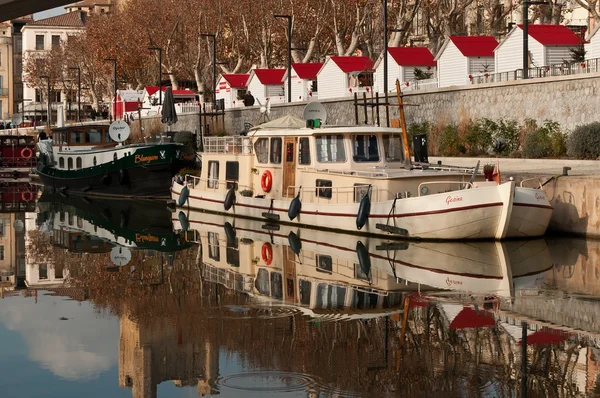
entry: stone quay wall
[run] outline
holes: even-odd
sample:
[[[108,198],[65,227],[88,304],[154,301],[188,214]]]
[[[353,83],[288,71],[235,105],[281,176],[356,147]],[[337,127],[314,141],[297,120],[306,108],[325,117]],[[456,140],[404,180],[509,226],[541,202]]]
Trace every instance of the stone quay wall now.
[[[488,118],[494,120],[503,119],[514,119],[521,122],[529,118],[539,121],[550,120],[556,121],[564,128],[570,130],[581,124],[600,121],[600,96],[600,73],[594,73],[571,76],[556,77],[446,88],[405,93],[404,100],[406,104],[419,105],[406,107],[407,124],[426,121],[436,124],[457,123],[471,119]],[[247,124],[258,125],[261,119],[260,107],[226,109],[225,132],[229,134],[239,133],[245,130]],[[352,98],[321,101],[327,111],[329,124],[351,125],[355,123],[355,112]],[[272,104],[270,120],[289,114],[301,118],[306,102],[288,104]],[[391,118],[398,118],[398,107],[389,107]],[[380,106],[380,123],[385,124],[385,110]],[[364,109],[359,107],[359,122],[365,122]],[[369,124],[375,120],[373,112],[369,107],[368,112]],[[397,104],[395,96],[389,96],[389,103]]]

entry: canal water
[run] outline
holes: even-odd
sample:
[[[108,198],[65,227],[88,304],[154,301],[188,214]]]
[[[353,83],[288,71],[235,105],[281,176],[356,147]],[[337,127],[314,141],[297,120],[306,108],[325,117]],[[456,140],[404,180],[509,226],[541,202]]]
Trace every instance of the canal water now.
[[[413,397],[591,397],[600,395],[600,287],[599,242],[555,237],[528,241],[444,243],[404,242],[314,231],[167,207],[165,203],[85,198],[46,193],[32,201],[4,203],[0,217],[0,389],[2,397]]]

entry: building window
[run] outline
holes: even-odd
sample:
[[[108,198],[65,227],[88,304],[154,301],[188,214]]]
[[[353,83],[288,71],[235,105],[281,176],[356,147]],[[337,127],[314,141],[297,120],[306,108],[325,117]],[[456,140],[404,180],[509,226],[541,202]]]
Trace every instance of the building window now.
[[[328,199],[332,199],[332,189],[329,187],[332,187],[332,181],[330,180],[317,179],[316,182],[316,196]]]
[[[43,94],[41,90],[37,89],[35,89],[35,102],[39,103],[43,102]]]
[[[272,138],[271,141],[270,161],[274,164],[279,164],[281,163],[282,151],[282,138]]]
[[[64,274],[63,269],[64,271],[64,265],[59,263],[55,265],[55,279],[62,279],[64,278]]]
[[[51,39],[52,49],[55,49],[59,47],[60,45],[61,39],[59,35],[52,35]]]
[[[59,168],[64,168],[64,159],[65,158],[61,157],[59,159]]]
[[[310,89],[312,93],[317,93],[318,91],[317,81],[316,79],[311,81],[311,89]]]
[[[73,160],[70,156],[70,159],[69,157],[67,163],[68,167],[68,171],[69,170],[73,169]]]
[[[325,135],[317,136],[316,139],[317,161],[321,163],[342,163],[346,161],[346,157],[344,143],[344,136],[340,134],[341,135]]]
[[[0,76],[0,89],[3,89],[4,88],[3,81],[3,76]]]
[[[380,159],[378,151],[377,135],[352,135],[353,160],[356,162],[378,162]]]
[[[305,137],[299,139],[299,164],[304,165],[310,165],[311,161],[310,157],[310,153],[309,138]]]
[[[4,259],[4,246],[0,246],[0,261],[3,261]]]
[[[255,154],[256,152],[257,161],[260,163],[267,163],[268,161],[269,143],[269,139],[267,138],[259,138],[255,143],[254,148]]]
[[[36,50],[44,50],[44,35],[36,35]]]
[[[81,169],[82,167],[82,159],[81,157],[77,157],[76,160],[76,167],[77,169]]]
[[[4,236],[5,232],[5,221],[0,219],[0,237]]]
[[[225,178],[227,182],[227,189],[231,189],[233,187],[237,190],[237,186],[236,182],[239,181],[239,162],[235,161],[236,162],[228,161],[226,163],[226,173]]]
[[[2,106],[2,101],[0,101],[0,119],[3,119]]]
[[[219,162],[217,161],[209,161],[208,164],[208,179],[207,184],[208,188],[218,189],[219,185]]]
[[[47,264],[40,264],[39,267],[39,278],[40,280],[44,279],[48,279],[47,266]]]

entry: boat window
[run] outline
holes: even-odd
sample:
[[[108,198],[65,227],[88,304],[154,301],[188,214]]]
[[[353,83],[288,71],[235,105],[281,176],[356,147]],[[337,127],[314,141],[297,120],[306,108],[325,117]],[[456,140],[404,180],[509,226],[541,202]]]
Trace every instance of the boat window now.
[[[373,293],[369,293],[356,290],[352,292],[352,307],[358,309],[376,309],[378,306],[378,302],[379,296]]]
[[[310,300],[312,283],[309,281],[304,280],[300,280],[299,283],[299,295],[300,303],[303,305],[310,305]]]
[[[76,167],[77,169],[81,169],[82,167],[82,159],[81,157],[77,157],[76,160]]]
[[[240,258],[238,244],[238,239],[236,238],[231,242],[230,243],[228,239],[228,244],[226,250],[226,258],[227,264],[228,264],[234,267],[240,267]],[[229,245],[232,244],[232,246]]]
[[[316,255],[317,269],[317,271],[331,273],[333,269],[333,263],[332,258],[331,256],[321,255]]]
[[[371,197],[371,191],[370,193],[369,190],[369,185],[367,184],[362,184],[358,183],[360,184],[354,184],[354,202],[356,203],[360,202],[368,191],[369,193],[369,197]]]
[[[400,135],[383,134],[383,142],[385,157],[386,161],[391,162],[399,161],[399,162],[404,160],[403,147]]]
[[[65,145],[67,144],[66,139],[66,133],[60,132],[62,133],[54,133],[53,140],[54,143],[61,145]]]
[[[84,142],[84,137],[82,132],[80,131],[71,131],[70,136],[70,144],[80,144]]]
[[[267,296],[270,294],[269,283],[269,274],[267,270],[263,269],[259,269],[255,282],[255,287],[258,291],[260,293]]]
[[[309,138],[305,137],[299,139],[299,164],[304,165],[309,165],[311,164],[310,153]]]
[[[87,143],[101,143],[102,141],[102,134],[101,130],[97,129],[87,129],[85,135],[85,139]]]
[[[356,279],[367,281],[370,281],[370,271],[367,273],[364,272],[360,265],[361,264],[355,263],[354,266],[354,275]]]
[[[208,179],[207,184],[208,188],[211,188],[218,189],[219,185],[218,178],[219,180],[219,161],[209,161],[208,164]]]
[[[332,181],[330,180],[317,179],[316,182],[316,196],[319,197],[330,199],[332,198],[332,189],[330,188],[320,188],[323,187],[332,187]]]
[[[73,167],[73,160],[70,156],[67,161],[68,166],[68,170],[71,170]]]
[[[283,281],[282,274],[277,272],[272,272],[271,275],[271,297],[277,299],[282,299],[283,297]]]
[[[278,138],[271,138],[270,162],[274,164],[279,164],[281,163],[282,151],[282,138],[276,137]]]
[[[220,256],[219,237],[218,233],[213,232],[209,232],[208,235],[208,240],[209,258],[210,258],[216,261],[220,261]]]
[[[267,138],[260,138],[255,142],[254,146],[254,150],[256,154],[257,159],[259,163],[268,163],[269,145],[269,139]]]
[[[228,161],[226,163],[226,174],[225,178],[227,181],[227,189],[229,189],[235,186],[236,191],[237,189],[237,185],[235,182],[239,181],[239,162],[235,161],[236,162]]]
[[[64,159],[65,158],[61,157],[59,159],[59,168],[64,168]]]
[[[352,136],[353,160],[356,162],[377,162],[380,160],[378,148],[377,135],[364,135],[356,135]]]
[[[323,163],[342,163],[346,161],[346,157],[344,143],[344,139],[343,135],[322,135],[316,137],[317,161]]]
[[[346,288],[341,287],[337,286],[332,286],[325,283],[320,283],[317,287],[317,299],[316,306],[322,308],[335,309],[339,309],[344,308],[345,304],[346,292]]]

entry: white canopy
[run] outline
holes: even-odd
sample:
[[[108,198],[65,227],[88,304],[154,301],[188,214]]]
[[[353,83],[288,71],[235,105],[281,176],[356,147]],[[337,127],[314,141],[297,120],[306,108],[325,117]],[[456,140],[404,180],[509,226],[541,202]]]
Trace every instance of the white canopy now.
[[[306,123],[304,120],[288,115],[282,117],[268,122],[254,127],[252,130],[267,129],[298,129],[306,127]]]

